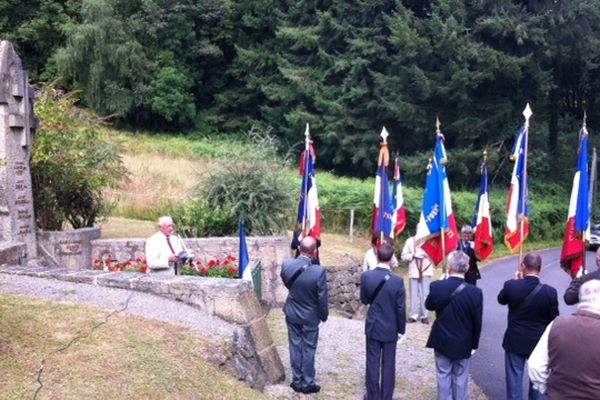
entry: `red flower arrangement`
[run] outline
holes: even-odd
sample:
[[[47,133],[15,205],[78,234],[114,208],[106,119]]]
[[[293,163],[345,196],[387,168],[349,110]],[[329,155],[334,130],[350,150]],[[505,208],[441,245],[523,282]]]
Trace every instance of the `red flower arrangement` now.
[[[138,257],[134,260],[129,260],[122,262],[118,262],[112,258],[112,256],[110,253],[100,259],[95,259],[93,262],[92,269],[96,270],[100,270],[112,272],[118,271],[131,272],[135,272],[148,273],[148,266],[146,261],[143,257]]]
[[[237,278],[238,276],[238,267],[236,257],[229,255],[222,259],[217,258],[209,260],[205,265],[199,260],[184,265],[181,271],[181,275],[190,275],[210,277]]]

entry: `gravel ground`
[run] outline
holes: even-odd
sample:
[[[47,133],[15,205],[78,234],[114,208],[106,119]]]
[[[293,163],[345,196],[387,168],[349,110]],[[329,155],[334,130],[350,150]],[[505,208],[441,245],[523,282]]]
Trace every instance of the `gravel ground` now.
[[[122,312],[188,327],[203,335],[225,335],[229,330],[229,326],[221,320],[181,303],[144,293],[31,277],[0,274],[0,292],[38,297],[50,300],[80,303],[107,309],[121,309],[129,297],[129,306]],[[310,397],[319,399],[362,399],[364,392],[364,365],[365,361],[364,322],[331,315],[329,320],[321,327],[316,361],[317,381],[322,387],[321,393]],[[407,340],[397,346],[396,387],[394,399],[434,399],[436,392],[433,351],[424,347],[431,326],[419,323],[407,324]],[[289,387],[289,356],[287,348],[287,334],[282,311],[278,309],[272,309],[268,318],[270,328],[286,371],[286,381],[281,384],[267,387],[264,393],[271,399],[288,399],[305,398],[305,395],[296,394]],[[471,399],[487,399],[471,381]]]

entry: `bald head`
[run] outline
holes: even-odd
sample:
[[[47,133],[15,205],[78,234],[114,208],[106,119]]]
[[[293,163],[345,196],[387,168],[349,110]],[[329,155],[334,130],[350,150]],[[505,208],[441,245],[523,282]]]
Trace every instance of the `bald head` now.
[[[301,254],[309,257],[312,258],[315,252],[317,247],[317,243],[315,239],[310,236],[308,236],[303,238],[300,244],[299,250]]]
[[[525,273],[540,273],[542,265],[541,256],[536,253],[529,253],[524,256],[522,263],[523,267]]]

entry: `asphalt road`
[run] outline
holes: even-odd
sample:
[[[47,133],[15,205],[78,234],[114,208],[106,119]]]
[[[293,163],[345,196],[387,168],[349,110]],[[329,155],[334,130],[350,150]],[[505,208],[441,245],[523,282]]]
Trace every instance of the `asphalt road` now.
[[[481,270],[482,279],[478,281],[478,286],[483,290],[484,300],[483,325],[479,348],[473,357],[470,370],[472,377],[476,383],[490,399],[496,400],[506,399],[504,365],[504,351],[502,347],[502,340],[507,322],[507,307],[500,305],[497,301],[497,296],[506,280],[511,279],[517,267],[518,256],[503,259],[493,262]],[[538,252],[542,257],[542,265],[541,282],[553,286],[558,293],[560,315],[575,313],[575,306],[568,306],[564,303],[563,295],[570,282],[570,276],[559,267],[560,249],[551,249]],[[588,250],[586,261],[589,271],[595,270],[595,253]]]

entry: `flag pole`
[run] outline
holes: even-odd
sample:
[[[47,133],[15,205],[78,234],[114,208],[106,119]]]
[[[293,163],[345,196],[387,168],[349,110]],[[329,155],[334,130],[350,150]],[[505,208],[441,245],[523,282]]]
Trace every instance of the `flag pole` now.
[[[445,245],[445,230],[442,225],[440,233],[441,237],[442,259],[442,274],[444,275],[446,274],[447,266],[446,254]],[[436,116],[436,141],[441,132],[441,123],[438,116]],[[440,205],[441,212],[445,214],[445,203]],[[445,200],[442,195],[442,203]]]
[[[309,124],[307,121],[305,132],[305,156],[304,163],[303,180],[304,184],[302,189],[304,198],[303,211],[302,229],[303,237],[306,237],[307,233],[308,202],[308,165],[310,154],[310,141]]]
[[[527,175],[528,148],[529,126],[529,120],[532,114],[532,111],[528,102],[523,112],[525,119],[525,129],[524,136],[525,144],[524,148],[523,167],[523,176],[522,185],[523,189],[521,192],[521,204],[523,208],[525,207],[525,197],[528,196]],[[520,243],[519,258],[518,262],[517,271],[521,264],[523,257],[524,239],[524,208],[520,214]]]
[[[586,266],[586,259],[585,236],[585,231],[581,231],[582,249],[582,272],[581,270],[582,275],[583,275],[587,273]],[[587,114],[585,110],[584,111],[582,126],[582,130],[586,131],[587,125],[586,127]],[[587,206],[589,211],[590,205],[590,201],[588,197],[588,202]],[[588,220],[588,229],[590,229],[590,225],[589,227],[591,217]],[[592,214],[588,213],[588,216]],[[586,167],[587,170],[587,164],[585,167]],[[589,180],[588,183],[589,185]],[[589,192],[589,187],[588,190]]]

